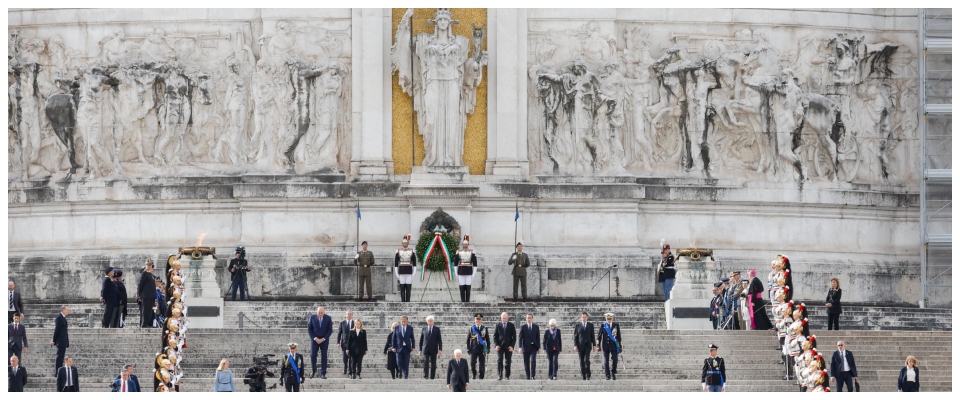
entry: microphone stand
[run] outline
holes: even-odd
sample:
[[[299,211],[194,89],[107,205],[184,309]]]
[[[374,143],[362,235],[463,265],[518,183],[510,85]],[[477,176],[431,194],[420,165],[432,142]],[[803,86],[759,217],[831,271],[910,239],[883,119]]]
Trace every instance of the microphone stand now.
[[[612,289],[611,280],[611,273],[613,268],[617,268],[618,266],[619,265],[615,264],[610,267],[607,268],[605,273],[591,288],[591,289],[595,288],[597,284],[601,281],[603,277],[607,277],[608,279],[608,302],[611,298]]]

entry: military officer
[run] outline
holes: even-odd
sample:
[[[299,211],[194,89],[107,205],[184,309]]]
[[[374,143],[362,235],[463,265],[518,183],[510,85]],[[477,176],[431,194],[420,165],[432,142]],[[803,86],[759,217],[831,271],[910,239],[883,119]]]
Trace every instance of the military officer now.
[[[622,351],[622,342],[619,324],[614,323],[614,313],[606,313],[605,316],[606,321],[601,326],[597,338],[604,355],[604,370],[607,380],[611,379],[616,380],[618,356]],[[612,358],[612,369],[610,364]]]
[[[518,301],[518,285],[522,290],[522,297],[525,302],[527,299],[527,293],[526,276],[530,263],[528,255],[523,252],[523,245],[519,241],[516,245],[516,251],[511,256],[508,262],[508,265],[513,265],[512,275],[513,277],[513,300]]]
[[[712,343],[709,347],[711,356],[705,359],[702,371],[701,382],[704,391],[713,392],[722,392],[724,388],[726,380],[724,360],[717,356],[717,346]]]
[[[372,296],[372,278],[371,269],[375,262],[373,253],[367,250],[368,244],[366,240],[361,243],[362,249],[355,257],[355,263],[358,267],[358,301],[363,301],[364,287],[368,297],[368,301],[373,301]]]
[[[415,275],[417,267],[417,259],[415,251],[408,247],[411,236],[406,234],[402,241],[402,247],[397,250],[395,258],[395,266],[394,271],[400,286],[401,302],[409,302],[410,300],[413,277]]]
[[[468,352],[471,356],[471,368],[472,378],[476,379],[478,375],[477,370],[477,362],[479,358],[479,379],[484,379],[485,371],[485,360],[486,356],[489,351],[490,341],[488,332],[488,328],[482,325],[483,321],[483,315],[479,313],[475,315],[475,324],[470,327],[467,338],[467,346]]]
[[[460,289],[461,298],[461,302],[469,302],[472,285],[472,280],[477,271],[477,258],[473,250],[469,250],[469,235],[464,235],[462,242],[463,248],[454,254],[453,262],[457,266],[457,276]]]
[[[590,354],[597,346],[596,337],[593,324],[588,322],[589,316],[587,312],[582,312],[581,317],[581,322],[577,324],[574,330],[574,339],[575,351],[577,351],[580,363],[580,370],[583,380],[588,380],[591,378],[590,359]]]
[[[300,392],[300,386],[304,381],[304,363],[302,354],[297,353],[297,343],[288,343],[289,353],[285,356],[281,370],[281,380],[287,392]]]

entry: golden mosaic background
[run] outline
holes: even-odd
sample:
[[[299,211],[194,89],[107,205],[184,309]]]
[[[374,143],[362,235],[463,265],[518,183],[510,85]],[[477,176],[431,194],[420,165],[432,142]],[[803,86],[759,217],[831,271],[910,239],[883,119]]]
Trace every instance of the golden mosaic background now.
[[[399,84],[398,76],[395,72],[392,76],[392,126],[394,174],[410,174],[412,170],[411,163],[411,146],[415,146],[416,157],[415,162],[417,166],[422,165],[424,155],[423,138],[417,131],[413,144],[411,144],[411,129],[417,130],[411,97],[403,92]],[[463,160],[471,175],[484,175],[487,149],[487,67],[484,67],[481,85],[477,89],[477,102],[475,113],[468,116],[464,141],[465,145]],[[459,20],[460,24],[452,25],[454,34],[471,38],[472,47],[472,24],[479,26],[487,23],[487,8],[452,8],[451,12],[454,20]],[[425,33],[432,33],[434,29],[433,25],[428,25],[426,21],[434,17],[436,8],[415,8],[411,23],[414,34]],[[396,31],[401,19],[407,8],[393,8],[392,13],[392,26],[391,37],[395,40]],[[483,44],[483,50],[487,50],[486,37]]]

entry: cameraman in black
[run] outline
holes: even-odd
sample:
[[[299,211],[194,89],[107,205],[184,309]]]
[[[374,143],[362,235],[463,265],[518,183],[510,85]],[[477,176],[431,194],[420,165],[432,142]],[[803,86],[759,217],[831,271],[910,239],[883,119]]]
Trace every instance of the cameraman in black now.
[[[231,285],[232,301],[236,301],[238,288],[240,291],[240,297],[241,301],[246,300],[247,288],[246,277],[247,273],[250,269],[245,258],[245,248],[241,246],[236,247],[235,258],[231,260],[228,269],[230,271],[232,283]]]
[[[265,392],[266,388],[265,377],[272,377],[276,376],[265,367],[271,364],[275,365],[277,361],[271,362],[267,360],[269,355],[266,355],[261,358],[253,357],[254,365],[247,370],[244,377],[244,383],[250,387],[249,392]],[[275,383],[271,389],[276,387]]]

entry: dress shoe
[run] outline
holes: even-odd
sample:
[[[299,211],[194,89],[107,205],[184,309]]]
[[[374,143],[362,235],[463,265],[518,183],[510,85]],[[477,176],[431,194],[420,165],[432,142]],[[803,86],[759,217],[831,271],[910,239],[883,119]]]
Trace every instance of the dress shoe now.
[[[312,379],[315,377],[316,373],[316,371],[313,371],[310,376],[311,380]]]
[[[610,380],[611,379],[610,376],[606,376],[606,380]]]
[[[503,380],[503,377],[502,376],[498,376],[498,379],[496,380],[501,381]]]
[[[349,377],[349,379],[355,379],[355,376],[351,374]]]
[[[323,374],[319,377],[322,379],[327,379],[326,375],[324,374]]]
[[[617,379],[616,375],[613,375],[612,378],[613,380],[617,380]]]
[[[357,380],[362,379],[362,377],[358,374],[356,377]]]

